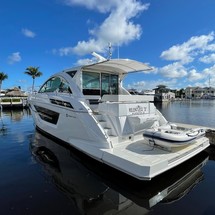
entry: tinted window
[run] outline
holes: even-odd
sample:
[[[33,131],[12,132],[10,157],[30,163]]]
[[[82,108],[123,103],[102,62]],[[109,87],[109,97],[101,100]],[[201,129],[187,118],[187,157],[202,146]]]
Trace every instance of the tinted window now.
[[[70,71],[66,73],[68,74],[73,78],[75,75],[77,71]]]
[[[107,94],[118,94],[118,76],[116,75],[102,73],[101,76],[102,74],[101,78],[102,80],[101,84],[102,82],[102,95]]]
[[[59,77],[53,77],[47,81],[41,88],[39,91],[39,93],[50,92],[54,92],[54,91],[58,92],[67,93],[72,93],[71,88],[70,90],[69,84],[66,82],[67,81]]]
[[[100,73],[86,72],[84,71],[82,74],[83,83],[82,88],[83,86],[83,94],[86,95],[100,95]]]
[[[83,94],[86,95],[99,95],[103,96],[105,94],[113,94],[117,95],[118,93],[118,75],[116,75],[105,73],[99,73],[89,72],[83,71],[82,75],[83,81],[83,86],[82,84],[83,90]]]
[[[100,89],[100,74],[98,73],[87,72],[83,72],[82,76],[83,80],[83,89]]]

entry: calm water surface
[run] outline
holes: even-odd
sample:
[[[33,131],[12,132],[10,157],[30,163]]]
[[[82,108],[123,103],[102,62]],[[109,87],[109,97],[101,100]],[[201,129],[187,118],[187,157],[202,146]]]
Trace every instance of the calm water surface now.
[[[1,153],[0,160],[0,214],[4,215],[47,214],[57,215],[64,214],[130,214],[134,215],[139,214],[215,214],[215,205],[214,201],[215,189],[215,148],[211,147],[207,150],[176,168],[156,178],[149,182],[138,182],[106,167],[104,167],[79,153],[71,148],[49,138],[34,130],[32,117],[28,110],[16,111],[12,111],[2,111],[0,121],[0,149]],[[203,100],[188,102],[175,102],[164,105],[157,105],[158,109],[162,112],[169,121],[202,125],[204,126],[215,127],[215,101],[204,101]]]
[[[175,122],[185,123],[189,124],[200,125],[215,128],[215,100],[190,100],[186,101],[179,101],[167,103],[156,103],[156,107],[160,110],[167,119],[168,121]]]

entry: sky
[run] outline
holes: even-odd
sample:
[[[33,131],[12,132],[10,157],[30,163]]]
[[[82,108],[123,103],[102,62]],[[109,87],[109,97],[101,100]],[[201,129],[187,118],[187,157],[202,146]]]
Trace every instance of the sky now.
[[[162,84],[172,89],[180,89],[192,86],[207,87],[215,87],[215,0],[111,0],[106,1],[100,0],[21,0],[17,1],[11,0],[0,0],[0,71],[8,74],[8,79],[4,80],[2,85],[3,89],[19,86],[24,90],[31,90],[32,78],[24,73],[29,66],[39,67],[43,75],[35,79],[35,86],[39,88],[51,75],[64,69],[92,62],[95,58],[91,55],[93,51],[108,59],[109,55],[109,44],[111,44],[111,59],[120,58],[136,60],[147,64],[154,69],[146,72],[133,73],[127,76],[123,83],[127,89],[148,90],[153,89]]]

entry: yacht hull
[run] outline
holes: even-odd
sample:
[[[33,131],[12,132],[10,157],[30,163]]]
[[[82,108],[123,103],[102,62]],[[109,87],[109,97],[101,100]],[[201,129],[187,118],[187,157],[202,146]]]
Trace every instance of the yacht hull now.
[[[70,146],[92,158],[115,169],[133,177],[140,180],[148,181],[161,174],[177,166],[193,157],[201,152],[209,146],[208,138],[204,137],[199,138],[192,144],[188,146],[184,147],[179,147],[169,150],[165,148],[153,146],[144,143],[144,140],[120,144],[114,148],[108,149],[96,147],[85,140],[75,139],[71,139],[69,142],[62,139],[51,133],[44,130],[37,126],[37,128],[43,133],[50,135],[55,139],[62,141]]]
[[[145,130],[168,126],[168,122],[160,112],[156,108],[153,102],[153,96],[141,95],[131,95],[122,85],[122,80],[127,73],[148,70],[148,66],[140,62],[126,59],[112,59],[106,61],[71,69],[65,70],[50,77],[42,86],[38,92],[30,95],[28,99],[29,105],[37,128],[58,139],[65,142],[80,151],[97,160],[131,176],[141,180],[150,180],[154,177],[184,162],[202,151],[209,146],[209,140],[203,136],[192,140],[192,144],[180,145],[176,147],[168,140],[163,141],[163,145],[148,141],[144,134]]]

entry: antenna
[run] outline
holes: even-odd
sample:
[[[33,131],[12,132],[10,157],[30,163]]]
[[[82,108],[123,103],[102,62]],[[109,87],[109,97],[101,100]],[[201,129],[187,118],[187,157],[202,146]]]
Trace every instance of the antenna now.
[[[119,60],[119,41],[117,44],[117,56]]]
[[[111,42],[108,43],[109,53],[109,58],[108,59],[110,60],[112,56],[112,46]]]
[[[90,53],[95,57],[97,58],[98,62],[106,61],[107,59],[103,57],[95,52]]]
[[[209,76],[209,89],[210,87],[210,74]]]

